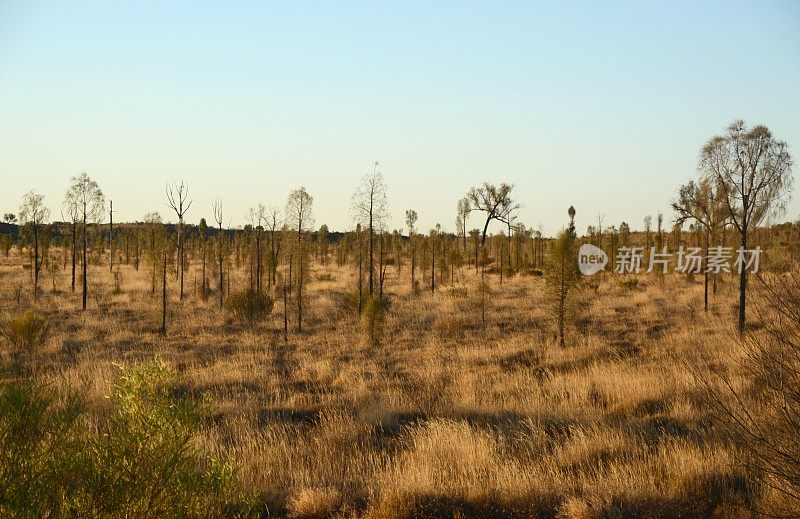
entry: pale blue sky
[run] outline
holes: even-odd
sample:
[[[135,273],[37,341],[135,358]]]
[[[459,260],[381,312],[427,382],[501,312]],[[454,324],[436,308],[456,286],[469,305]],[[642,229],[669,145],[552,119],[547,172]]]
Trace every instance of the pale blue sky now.
[[[566,207],[575,204],[581,231],[601,212],[615,226],[623,219],[640,228],[643,216],[662,210],[669,219],[669,202],[679,185],[694,176],[698,150],[707,138],[722,131],[734,118],[767,124],[800,161],[800,2],[395,2],[142,2],[0,0],[0,211],[16,210],[23,193],[33,188],[45,194],[55,217],[69,177],[85,170],[102,185],[122,220],[135,219],[154,209],[167,216],[163,194],[165,181],[184,178],[196,203],[187,216],[192,222],[211,215],[211,198],[221,196],[231,225],[242,224],[248,208],[259,202],[283,206],[288,191],[302,183],[315,198],[316,222],[338,230],[353,226],[347,207],[361,176],[379,160],[388,185],[392,228],[402,227],[405,208],[416,208],[423,231],[438,223],[453,230],[457,199],[482,180],[515,183],[523,222],[553,232],[564,224]],[[787,219],[800,217],[797,189]]]

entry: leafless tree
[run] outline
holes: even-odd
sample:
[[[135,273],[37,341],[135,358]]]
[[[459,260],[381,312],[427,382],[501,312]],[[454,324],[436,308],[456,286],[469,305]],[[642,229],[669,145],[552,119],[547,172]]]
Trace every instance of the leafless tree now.
[[[306,251],[305,242],[305,232],[313,227],[313,215],[312,210],[313,198],[303,186],[291,192],[287,200],[286,209],[286,214],[287,222],[291,229],[297,232],[297,246],[295,256],[297,259],[298,270],[297,275],[297,305],[298,319],[297,326],[298,332],[302,332],[303,288],[305,272]]]
[[[224,298],[224,239],[225,239],[223,231],[223,206],[220,199],[213,200],[212,207],[215,221],[218,226],[218,261],[219,279],[218,283],[219,301],[220,308],[223,308]]]
[[[268,285],[270,287],[277,282],[276,278],[278,262],[280,251],[280,239],[279,232],[283,224],[280,218],[280,210],[276,207],[272,206],[267,210],[266,219],[266,226],[269,231],[270,237],[270,255],[269,262]]]
[[[800,517],[800,444],[797,440],[800,429],[800,275],[795,271],[777,275],[760,273],[756,275],[753,304],[763,325],[761,329],[746,331],[739,349],[731,353],[731,360],[740,368],[732,372],[726,369],[715,369],[709,378],[706,365],[720,366],[719,358],[708,359],[699,367],[689,366],[698,382],[707,389],[706,394],[712,409],[717,411],[716,422],[727,432],[730,439],[737,444],[737,451],[749,474],[765,490],[763,498],[755,503],[757,515],[767,517]]]
[[[76,240],[77,234],[77,226],[81,215],[77,200],[66,197],[62,205],[62,218],[66,220],[69,217],[71,238],[71,290],[73,294],[75,292],[76,274],[77,248],[77,244]],[[66,212],[66,217],[63,213]]]
[[[113,272],[114,258],[113,239],[114,235],[113,222],[113,212],[114,214],[113,205],[113,200],[109,200],[109,258],[109,263],[110,271]]]
[[[374,252],[375,230],[382,233],[386,218],[386,187],[384,183],[382,174],[378,168],[379,162],[375,162],[373,171],[362,179],[361,184],[352,197],[352,213],[356,222],[367,228],[368,236],[368,254],[369,258],[368,289],[369,296],[374,294]]]
[[[434,293],[436,285],[435,281],[436,277],[435,271],[436,269],[436,251],[438,244],[438,238],[441,229],[441,225],[437,222],[435,229],[430,230],[431,254],[431,292]]]
[[[177,262],[180,273],[180,299],[182,302],[184,295],[184,280],[185,262],[184,239],[184,233],[185,215],[191,206],[192,201],[188,199],[188,186],[182,181],[179,183],[167,184],[166,191],[166,195],[169,207],[173,209],[178,219],[177,240],[176,244],[177,248],[178,258]]]
[[[406,217],[405,222],[408,228],[409,234],[409,240],[411,252],[411,280],[412,288],[413,290],[415,279],[416,256],[415,237],[415,227],[418,217],[418,215],[416,211],[409,209],[405,211]]]
[[[162,254],[163,258],[162,273],[162,319],[160,331],[161,336],[166,335],[167,299],[167,246],[166,242],[162,242],[162,247],[163,249]]]
[[[360,223],[357,223],[355,231],[355,239],[357,250],[358,276],[358,301],[357,308],[360,316],[363,309],[364,298],[363,289],[364,282],[363,281],[363,242],[362,244],[363,232]]]
[[[253,231],[255,239],[253,261],[255,269],[254,283],[256,292],[260,293],[263,274],[262,265],[262,252],[262,235],[266,224],[268,220],[267,209],[263,204],[258,204],[256,208],[251,208],[249,212],[249,218]]]
[[[603,225],[605,221],[605,217],[602,213],[598,213],[597,218],[598,223],[597,230],[597,246],[602,248],[603,236]]]
[[[469,197],[464,197],[458,201],[457,208],[456,226],[459,234],[462,240],[462,251],[466,254],[467,246],[467,232],[466,230],[468,217],[471,210],[471,205]]]
[[[782,214],[790,196],[793,182],[792,169],[792,160],[785,142],[777,140],[766,126],[760,125],[748,129],[743,121],[737,119],[728,128],[725,134],[712,137],[701,150],[699,168],[702,176],[719,185],[732,223],[738,232],[742,251],[747,249],[749,231],[756,228],[765,218]],[[746,314],[747,269],[741,267],[739,275],[739,299],[738,328],[740,335],[745,332]]]
[[[198,227],[198,233],[200,241],[201,267],[201,299],[206,302],[208,293],[207,288],[208,283],[207,282],[206,268],[207,258],[207,240],[208,226],[205,218],[201,218]]]

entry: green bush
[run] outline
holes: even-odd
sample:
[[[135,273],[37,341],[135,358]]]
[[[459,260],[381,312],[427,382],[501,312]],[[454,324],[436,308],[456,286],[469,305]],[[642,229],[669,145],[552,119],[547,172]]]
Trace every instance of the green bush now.
[[[190,401],[173,398],[166,385],[172,373],[161,360],[135,369],[122,367],[111,397],[111,411],[97,434],[90,441],[90,466],[85,483],[87,494],[85,515],[97,517],[197,517],[210,515],[212,510],[221,509],[233,480],[233,466],[201,455],[192,444],[197,428],[198,410]]]
[[[17,353],[23,353],[30,354],[34,353],[37,348],[42,349],[49,339],[50,335],[50,325],[48,320],[41,314],[35,310],[29,309],[15,317],[6,320],[0,324],[0,336],[8,342]]]
[[[226,307],[236,319],[251,326],[265,319],[271,312],[274,305],[274,301],[269,295],[248,289],[249,290],[233,292],[227,297],[226,303]]]
[[[84,410],[81,400],[72,395],[60,399],[51,388],[30,382],[0,383],[0,442],[2,449],[0,456],[0,517],[26,517],[67,516],[74,496],[72,491],[81,481],[80,475],[84,473],[82,461],[86,445],[82,444],[79,427]]]
[[[381,341],[384,335],[385,327],[385,319],[386,301],[376,296],[366,296],[361,315],[361,319],[362,329],[371,344],[378,345]]]
[[[234,466],[202,454],[194,445],[197,432],[198,408],[191,402],[173,397],[166,385],[172,374],[163,362],[158,361],[135,369],[122,367],[110,398],[110,409],[100,417],[89,417],[82,397],[74,395],[60,395],[50,388],[28,382],[0,382],[0,481],[0,517],[222,517],[232,492]]]

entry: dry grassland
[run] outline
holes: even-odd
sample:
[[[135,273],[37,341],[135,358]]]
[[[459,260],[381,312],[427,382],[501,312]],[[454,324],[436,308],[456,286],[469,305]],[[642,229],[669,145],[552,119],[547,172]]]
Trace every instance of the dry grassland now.
[[[89,311],[80,312],[80,293],[70,294],[67,270],[57,274],[55,293],[47,273],[38,306],[53,322],[56,334],[36,359],[35,377],[86,392],[93,410],[101,412],[118,364],[132,364],[159,356],[177,370],[174,393],[199,398],[205,410],[199,445],[235,462],[240,488],[276,516],[400,518],[411,517],[739,517],[753,500],[770,498],[754,489],[705,398],[702,380],[710,366],[725,369],[739,381],[733,278],[723,279],[708,316],[702,313],[702,281],[674,275],[662,286],[644,275],[638,288],[626,291],[610,274],[576,293],[576,323],[563,350],[554,340],[541,278],[520,275],[503,281],[491,275],[492,296],[485,330],[482,326],[474,272],[463,270],[456,286],[443,286],[435,293],[410,294],[407,267],[398,275],[391,266],[386,284],[390,302],[384,342],[373,347],[365,339],[346,295],[357,284],[352,269],[314,264],[308,289],[307,331],[283,341],[281,300],[267,321],[254,329],[236,323],[218,309],[214,293],[203,303],[190,283],[185,301],[178,303],[175,278],[170,278],[171,307],[166,338],[159,336],[160,301],[150,295],[150,270],[120,265],[121,290],[114,294],[114,280],[107,267],[92,266]],[[0,301],[5,312],[15,311],[14,286],[24,289],[22,305],[31,303],[29,273],[15,254],[0,260]],[[247,284],[244,272],[232,277],[234,287]],[[186,280],[194,280],[198,269],[194,265]],[[320,274],[330,274],[332,281],[318,281]]]

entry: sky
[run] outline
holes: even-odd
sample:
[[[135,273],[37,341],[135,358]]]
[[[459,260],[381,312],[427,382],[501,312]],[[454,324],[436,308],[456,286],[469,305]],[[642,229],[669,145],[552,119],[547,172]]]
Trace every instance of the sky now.
[[[249,208],[259,203],[283,207],[289,192],[302,184],[314,198],[315,225],[327,224],[333,231],[352,228],[351,195],[378,160],[388,189],[389,229],[403,228],[405,209],[416,209],[423,232],[440,223],[445,230],[455,230],[456,204],[469,188],[485,181],[514,183],[522,223],[554,234],[567,222],[566,208],[575,205],[579,231],[603,216],[606,226],[624,222],[641,229],[644,217],[662,211],[669,222],[669,204],[681,184],[695,177],[698,153],[704,142],[736,119],[765,124],[800,158],[800,1],[585,2],[355,1],[152,2],[0,0],[0,212],[17,212],[23,194],[32,189],[44,194],[53,219],[60,219],[60,207],[69,178],[85,170],[114,202],[115,221],[134,220],[153,210],[172,220],[164,194],[166,181],[186,180],[193,203],[186,220],[212,219],[212,199],[222,198],[227,226],[243,225]],[[796,186],[785,219],[800,219],[800,197]],[[472,215],[468,227],[480,227],[480,216]]]

